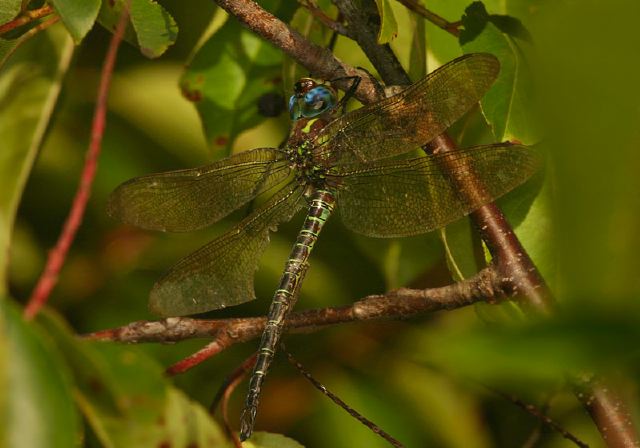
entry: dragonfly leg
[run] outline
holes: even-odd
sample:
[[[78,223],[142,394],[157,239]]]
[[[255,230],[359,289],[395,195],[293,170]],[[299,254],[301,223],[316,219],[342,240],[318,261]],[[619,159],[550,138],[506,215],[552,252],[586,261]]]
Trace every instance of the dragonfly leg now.
[[[337,81],[344,80],[348,80],[352,82],[350,86],[345,92],[344,96],[340,100],[332,110],[338,110],[342,108],[341,112],[343,115],[346,111],[346,106],[349,100],[354,96],[357,89],[362,79],[360,76],[346,76],[342,77],[336,78],[330,81],[332,84]]]

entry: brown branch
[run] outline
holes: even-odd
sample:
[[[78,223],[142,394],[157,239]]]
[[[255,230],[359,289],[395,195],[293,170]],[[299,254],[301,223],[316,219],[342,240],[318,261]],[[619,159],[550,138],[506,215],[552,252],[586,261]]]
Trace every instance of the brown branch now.
[[[55,13],[54,9],[50,5],[46,5],[38,9],[32,10],[28,10],[14,19],[4,24],[0,25],[0,35],[4,34],[17,28],[32,22],[36,20],[51,14]]]
[[[576,395],[597,425],[602,437],[608,447],[640,448],[640,441],[634,423],[633,417],[618,393],[596,378],[582,378],[575,381]]]
[[[420,15],[433,24],[456,37],[459,37],[460,33],[460,28],[461,22],[449,22],[445,19],[422,6],[417,0],[396,0],[412,11]]]
[[[334,4],[336,5],[347,22],[350,35],[359,45],[372,62],[377,61],[374,65],[376,69],[387,85],[409,85],[411,82],[389,44],[378,45],[378,36],[377,29],[374,31],[371,24],[379,20],[378,12],[377,8],[373,2],[354,2],[351,0],[334,0]],[[360,5],[361,3],[369,6],[366,8]]]
[[[292,333],[304,333],[313,332],[333,325],[350,322],[398,318],[403,318],[424,313],[460,308],[478,302],[495,303],[504,296],[505,285],[492,267],[488,267],[469,279],[443,287],[420,290],[402,288],[383,295],[373,295],[365,297],[350,305],[297,312],[290,315],[285,324],[285,331]],[[134,343],[154,342],[171,343],[197,338],[214,338],[213,342],[191,357],[194,361],[190,367],[204,360],[201,352],[213,356],[233,344],[249,341],[261,335],[267,317],[237,318],[206,320],[181,317],[175,317],[154,321],[144,321],[134,322],[122,327],[95,332],[84,336],[89,339]]]
[[[79,186],[73,201],[71,209],[55,247],[50,251],[44,271],[40,277],[25,309],[25,317],[29,319],[33,318],[48,299],[51,292],[57,282],[59,273],[64,263],[66,256],[81,223],[90,196],[92,184],[96,173],[106,119],[107,99],[112,75],[119,46],[122,40],[128,19],[128,8],[125,7],[112,37],[103,66],[94,115],[91,134],[91,141],[88,148]]]

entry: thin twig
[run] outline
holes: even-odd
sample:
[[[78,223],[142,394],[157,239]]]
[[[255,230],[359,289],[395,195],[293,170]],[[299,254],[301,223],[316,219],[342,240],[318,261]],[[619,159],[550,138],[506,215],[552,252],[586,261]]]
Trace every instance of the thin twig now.
[[[461,22],[450,22],[438,15],[427,9],[416,0],[396,0],[409,9],[424,17],[424,18],[438,27],[451,34],[456,37],[459,37],[460,33],[459,27],[461,26]]]
[[[92,184],[96,173],[106,119],[107,98],[118,49],[123,37],[128,19],[128,9],[126,5],[111,39],[107,54],[103,65],[91,132],[91,141],[87,152],[79,186],[73,201],[71,209],[55,247],[50,251],[45,268],[29,300],[24,313],[27,319],[33,318],[48,299],[52,290],[57,282],[59,273],[63,265],[76,233],[82,221],[85,209],[90,196]]]
[[[51,14],[55,13],[53,8],[48,4],[38,9],[32,10],[28,10],[14,19],[4,24],[0,25],[0,35],[4,34],[14,29]]]
[[[229,437],[233,441],[235,448],[241,448],[242,444],[236,431],[234,431],[229,422],[228,415],[228,402],[232,393],[253,367],[257,357],[257,352],[249,357],[228,376],[220,387],[210,407],[210,414],[214,415],[216,407],[222,402],[221,410],[225,429]]]
[[[347,404],[335,394],[330,391],[321,383],[312,376],[311,373],[306,370],[302,364],[297,361],[290,352],[287,351],[283,345],[282,349],[289,361],[314,387],[320,391],[348,413],[377,435],[383,438],[393,446],[399,448],[405,447],[401,443],[370,420],[365,417]]]
[[[40,32],[48,28],[56,23],[60,21],[60,17],[56,15],[43,22],[38,24],[22,35],[14,41],[14,45],[0,60],[0,70],[4,65],[14,53],[20,47],[29,40],[35,36]]]
[[[309,11],[311,15],[328,28],[338,34],[343,35],[349,37],[349,31],[343,24],[338,21],[332,19],[324,13],[314,0],[299,0],[299,3]]]
[[[519,398],[515,396],[490,387],[488,387],[489,390],[505,399],[509,401],[529,414],[535,417],[548,426],[557,432],[563,437],[572,442],[581,448],[589,448],[589,445],[582,441],[561,425],[548,416],[543,410],[532,404],[524,402]]]

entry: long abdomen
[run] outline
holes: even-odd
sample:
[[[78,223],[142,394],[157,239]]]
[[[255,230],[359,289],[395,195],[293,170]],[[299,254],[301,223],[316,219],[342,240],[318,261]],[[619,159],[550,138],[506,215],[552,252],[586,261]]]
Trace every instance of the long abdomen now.
[[[300,287],[308,266],[307,261],[319,234],[324,224],[333,211],[335,199],[331,192],[324,190],[318,190],[312,198],[308,213],[289,258],[269,310],[267,322],[263,333],[255,366],[252,375],[241,421],[241,439],[246,440],[252,434],[262,384],[273,358],[281,336],[285,319],[297,300]]]

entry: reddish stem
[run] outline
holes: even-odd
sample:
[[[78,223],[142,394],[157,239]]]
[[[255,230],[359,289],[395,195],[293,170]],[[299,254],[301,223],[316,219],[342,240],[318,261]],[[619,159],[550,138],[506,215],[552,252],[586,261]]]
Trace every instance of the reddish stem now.
[[[118,49],[123,37],[128,18],[128,8],[125,7],[112,37],[106,57],[103,65],[98,93],[93,119],[90,144],[87,152],[79,186],[73,201],[71,209],[55,247],[50,251],[45,268],[29,300],[24,313],[27,319],[33,318],[47,301],[53,288],[56,284],[67,254],[82,221],[91,190],[97,167],[106,120],[106,111],[107,99]]]
[[[183,373],[226,349],[230,345],[234,343],[232,339],[222,334],[219,338],[208,344],[202,349],[167,368],[166,373],[171,376]]]

